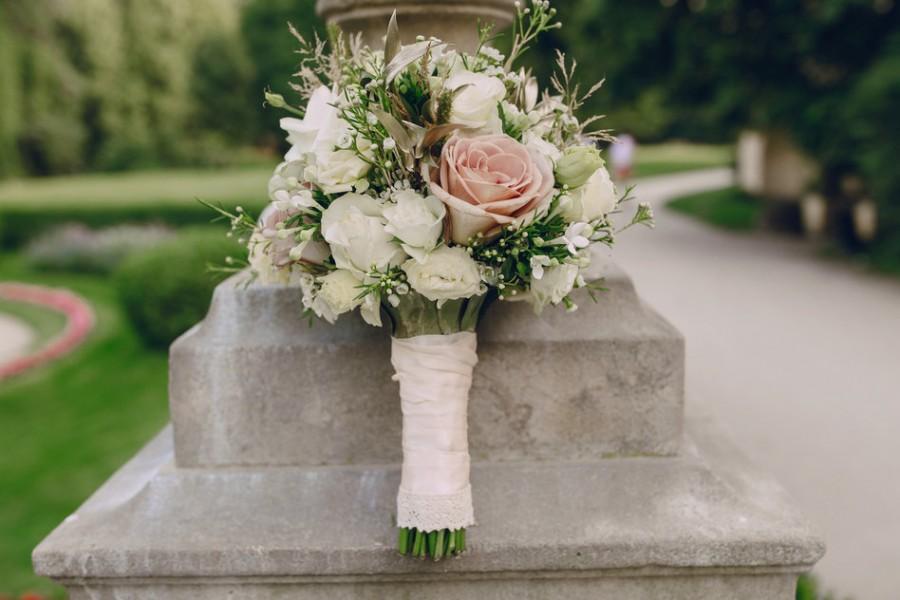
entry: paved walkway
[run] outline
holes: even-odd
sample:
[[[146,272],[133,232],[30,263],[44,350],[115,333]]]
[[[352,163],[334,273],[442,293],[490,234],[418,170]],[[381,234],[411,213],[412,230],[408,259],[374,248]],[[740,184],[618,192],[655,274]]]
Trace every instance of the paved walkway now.
[[[636,195],[656,208],[658,229],[623,233],[615,252],[618,261],[633,277],[641,295],[686,334],[688,410],[712,410],[746,452],[781,481],[825,537],[829,551],[816,570],[825,586],[857,600],[895,600],[900,597],[900,354],[900,281],[869,274],[843,261],[828,261],[799,240],[772,234],[737,234],[718,230],[663,208],[667,199],[696,191],[727,186],[732,177],[727,170],[713,170],[643,180],[636,188]]]
[[[0,312],[0,365],[8,361],[23,355],[28,351],[33,339],[33,335],[32,331],[25,323],[14,317]]]

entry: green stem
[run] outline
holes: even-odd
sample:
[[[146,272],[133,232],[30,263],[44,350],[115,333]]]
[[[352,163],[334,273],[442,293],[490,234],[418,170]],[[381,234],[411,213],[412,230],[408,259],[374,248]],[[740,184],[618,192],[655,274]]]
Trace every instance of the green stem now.
[[[408,544],[409,536],[409,532],[408,528],[398,528],[398,550],[401,555],[407,555],[409,550]]]
[[[439,561],[444,556],[445,546],[445,532],[449,533],[448,530],[441,530],[436,533],[436,539],[435,546],[434,550],[432,554],[434,561]]]

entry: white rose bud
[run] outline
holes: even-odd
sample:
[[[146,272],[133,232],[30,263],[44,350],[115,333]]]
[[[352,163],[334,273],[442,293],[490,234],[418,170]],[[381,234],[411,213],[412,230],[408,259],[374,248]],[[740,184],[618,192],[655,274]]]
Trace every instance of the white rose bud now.
[[[404,252],[385,229],[381,205],[371,197],[354,193],[348,193],[333,201],[323,213],[321,224],[322,235],[331,247],[335,263],[339,268],[348,270],[361,279],[373,268],[382,271],[399,264],[405,256]]]
[[[543,276],[539,279],[532,278],[529,298],[537,314],[548,304],[558,304],[572,291],[579,273],[579,266],[565,263],[543,269]]]
[[[363,302],[358,298],[361,291],[360,287],[361,283],[352,273],[346,270],[338,269],[318,279],[320,287],[311,306],[316,314],[332,323],[336,320],[338,316],[354,309]]]
[[[459,124],[472,128],[481,129],[494,133],[499,133],[503,127],[499,117],[498,104],[506,97],[506,87],[500,79],[482,74],[465,71],[454,75],[447,80],[445,84],[446,89],[453,90],[466,86],[463,90],[458,93],[452,103],[450,121]]]
[[[417,292],[430,300],[438,302],[455,299],[472,297],[484,293],[485,287],[482,282],[477,264],[462,247],[448,247],[444,246],[432,252],[421,262],[411,259],[404,263],[402,267],[407,275],[409,285]]]
[[[607,170],[599,167],[584,185],[568,192],[561,205],[563,217],[570,222],[590,222],[605,216],[615,209],[618,202],[616,190]]]
[[[310,170],[308,174],[322,189],[326,193],[331,194],[351,191],[357,182],[366,176],[371,165],[358,156],[354,150],[344,149],[323,154],[316,159],[315,168]]]
[[[599,151],[594,147],[590,146],[575,146],[566,148],[556,162],[555,178],[559,185],[568,185],[571,189],[584,185],[597,169],[603,167],[604,163]]]
[[[436,196],[430,195],[426,197],[412,190],[402,190],[392,195],[395,204],[387,206],[384,210],[384,216],[387,221],[386,231],[402,241],[402,246],[405,252],[420,262],[424,261],[427,254],[436,247],[443,233],[446,210],[445,206]]]

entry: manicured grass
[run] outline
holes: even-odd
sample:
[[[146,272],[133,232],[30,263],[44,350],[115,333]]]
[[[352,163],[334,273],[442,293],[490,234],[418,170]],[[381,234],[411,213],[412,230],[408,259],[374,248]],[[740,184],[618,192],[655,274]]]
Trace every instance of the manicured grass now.
[[[660,144],[638,146],[636,151],[634,176],[639,177],[660,175],[699,169],[728,166],[732,164],[734,159],[732,145],[722,145],[696,144],[683,142],[669,142]]]
[[[62,313],[44,307],[22,302],[15,302],[0,298],[0,312],[16,317],[29,326],[34,334],[29,349],[33,351],[41,348],[63,331],[66,323],[66,318]]]
[[[30,553],[40,540],[83,502],[98,486],[159,430],[167,420],[166,389],[166,353],[148,351],[141,345],[121,313],[111,284],[101,277],[36,273],[28,270],[19,259],[0,255],[0,278],[70,288],[92,303],[97,316],[97,326],[84,345],[59,361],[0,384],[0,435],[4,449],[0,454],[0,576],[0,594],[18,594],[28,590],[57,595],[61,592],[56,586],[32,575]]]
[[[40,205],[43,209],[70,208],[74,205],[96,207],[115,205],[119,207],[153,204],[194,203],[196,198],[219,201],[225,204],[239,203],[266,196],[266,185],[276,163],[273,159],[272,165],[216,170],[169,170],[64,176],[0,182],[0,208]]]
[[[732,187],[683,197],[670,202],[667,206],[679,212],[693,216],[710,224],[732,230],[749,230],[754,228],[759,222],[762,211],[762,206],[759,201],[745,194],[736,188]]]

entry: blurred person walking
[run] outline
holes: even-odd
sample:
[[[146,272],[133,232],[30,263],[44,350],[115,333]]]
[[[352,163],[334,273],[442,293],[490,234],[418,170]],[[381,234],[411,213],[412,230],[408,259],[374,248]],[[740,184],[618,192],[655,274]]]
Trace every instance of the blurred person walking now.
[[[631,135],[626,133],[616,137],[616,141],[610,146],[609,153],[615,179],[619,181],[627,180],[632,176],[634,156],[637,144],[635,138]]]

